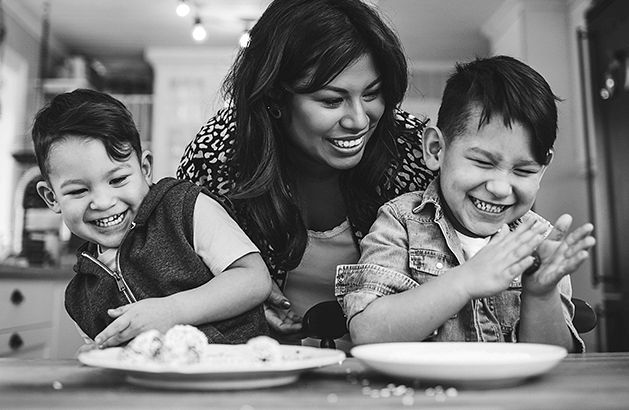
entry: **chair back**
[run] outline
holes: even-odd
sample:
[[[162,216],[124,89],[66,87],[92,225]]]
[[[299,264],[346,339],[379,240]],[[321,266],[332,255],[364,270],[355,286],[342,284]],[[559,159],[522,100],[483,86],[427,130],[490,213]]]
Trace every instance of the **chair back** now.
[[[578,333],[586,333],[590,331],[595,328],[598,322],[597,315],[595,311],[588,303],[581,299],[577,298],[572,298],[571,300],[575,307],[575,313],[572,321],[574,326]]]
[[[348,331],[346,324],[346,317],[341,307],[336,300],[331,300],[316,304],[307,311],[303,318],[303,331],[306,336],[321,340],[320,346],[324,348],[335,348],[335,344],[334,340],[344,336]],[[577,298],[571,299],[575,307],[575,312],[573,320],[573,324],[579,333],[587,333],[596,327],[598,320],[596,312],[588,303],[581,299]]]
[[[346,324],[346,317],[341,307],[336,300],[332,300],[319,303],[310,308],[304,315],[302,322],[302,330],[306,336],[321,340],[320,345],[323,348],[335,348],[335,344],[334,340],[344,336],[348,331]]]

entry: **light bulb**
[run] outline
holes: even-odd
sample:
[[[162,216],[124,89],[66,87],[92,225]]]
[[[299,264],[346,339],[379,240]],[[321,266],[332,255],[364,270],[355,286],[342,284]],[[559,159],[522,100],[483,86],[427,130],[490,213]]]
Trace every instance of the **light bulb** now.
[[[250,39],[250,35],[248,30],[247,30],[243,32],[244,33],[240,36],[239,43],[239,44],[241,48],[245,48],[249,45]]]
[[[190,7],[185,0],[180,0],[176,8],[176,14],[181,17],[184,17],[188,15],[190,11]]]
[[[192,32],[192,36],[195,41],[199,42],[203,41],[207,37],[207,33],[201,22],[200,18],[196,16]]]

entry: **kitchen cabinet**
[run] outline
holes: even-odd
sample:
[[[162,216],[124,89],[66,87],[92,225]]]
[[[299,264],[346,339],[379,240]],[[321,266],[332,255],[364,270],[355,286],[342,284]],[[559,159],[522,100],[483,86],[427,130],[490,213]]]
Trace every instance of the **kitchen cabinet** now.
[[[72,358],[83,342],[65,310],[63,302],[65,288],[72,275],[72,267],[58,268],[35,268],[0,265],[0,357],[37,358]]]
[[[210,117],[225,104],[220,93],[221,85],[237,52],[236,48],[181,48],[157,47],[147,49],[146,58],[151,64],[154,72],[151,150],[153,154],[153,169],[155,181],[167,176],[173,176],[186,146]]]

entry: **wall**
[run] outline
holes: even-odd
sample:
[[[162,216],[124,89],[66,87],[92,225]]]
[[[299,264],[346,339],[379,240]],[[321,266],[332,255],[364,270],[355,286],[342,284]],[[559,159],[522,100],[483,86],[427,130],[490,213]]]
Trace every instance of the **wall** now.
[[[41,27],[41,23],[16,0],[4,0],[2,4],[4,12],[4,21],[6,29],[6,36],[3,48],[2,72],[7,72],[6,84],[2,90],[2,101],[6,108],[0,124],[1,135],[0,140],[2,151],[0,155],[2,178],[0,185],[0,195],[3,199],[0,203],[0,256],[7,256],[3,254],[17,249],[14,242],[7,247],[7,241],[15,237],[16,223],[13,212],[16,199],[14,195],[16,184],[23,171],[13,159],[11,153],[32,147],[29,135],[32,119],[42,103],[38,91],[39,62]],[[51,61],[60,58],[66,53],[65,49],[52,35],[49,41],[49,55]],[[6,103],[7,98],[11,103]]]
[[[224,104],[220,94],[221,84],[235,56],[238,48],[201,48],[197,47],[185,48],[156,47],[146,50],[146,58],[152,65],[154,74],[153,97],[152,145],[154,178],[155,182],[165,176],[174,176],[175,172],[185,148],[206,121]]]
[[[534,209],[552,222],[563,213],[570,213],[574,218],[573,226],[578,226],[592,219],[588,198],[588,153],[586,149],[583,116],[582,88],[579,69],[576,28],[583,25],[583,13],[590,1],[552,0],[509,0],[493,15],[483,28],[490,41],[492,54],[506,54],[522,59],[540,72],[547,80],[553,90],[563,101],[558,104],[558,133],[555,145],[555,156],[542,182]],[[574,296],[584,299],[594,305],[602,301],[602,290],[592,285],[592,277],[595,267],[591,259],[571,275]],[[596,332],[585,335],[587,347],[591,350],[600,349]]]

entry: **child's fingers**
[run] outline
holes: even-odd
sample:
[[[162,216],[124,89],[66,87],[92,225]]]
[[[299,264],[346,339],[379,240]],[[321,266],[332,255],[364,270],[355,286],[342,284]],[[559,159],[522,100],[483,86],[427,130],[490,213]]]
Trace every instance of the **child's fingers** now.
[[[554,225],[552,230],[547,239],[551,240],[560,241],[564,238],[566,234],[569,230],[573,220],[572,216],[568,214],[562,214],[557,220]]]
[[[123,314],[129,309],[131,305],[130,304],[128,305],[124,305],[117,308],[112,309],[108,309],[107,312],[108,315],[113,318],[117,318],[121,316]]]
[[[509,274],[511,278],[515,278],[521,275],[530,267],[535,263],[535,258],[529,255],[523,258],[517,262],[513,264],[507,269],[507,273]]]
[[[95,337],[94,341],[98,346],[102,348],[115,346],[127,340],[120,334],[130,326],[130,321],[124,317],[120,317],[115,320],[109,325],[100,333]]]

